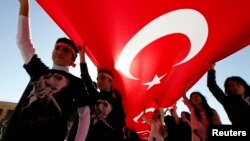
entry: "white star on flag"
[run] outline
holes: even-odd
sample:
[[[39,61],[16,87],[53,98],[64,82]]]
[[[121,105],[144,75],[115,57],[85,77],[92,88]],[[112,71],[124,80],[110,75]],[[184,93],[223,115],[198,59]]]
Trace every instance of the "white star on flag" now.
[[[143,83],[143,85],[148,85],[147,91],[148,90],[152,87],[157,84],[158,84],[162,83],[159,81],[167,74],[165,74],[160,77],[158,77],[157,73],[151,82]]]

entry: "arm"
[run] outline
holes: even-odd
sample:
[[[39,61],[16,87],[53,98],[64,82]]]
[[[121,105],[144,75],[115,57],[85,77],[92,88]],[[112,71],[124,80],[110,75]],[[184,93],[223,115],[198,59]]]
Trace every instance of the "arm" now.
[[[213,67],[208,71],[207,76],[207,85],[210,91],[213,95],[220,103],[224,103],[224,101],[226,97],[226,95],[225,94],[217,84],[216,82],[216,78],[215,73],[216,73],[214,68]]]
[[[142,118],[147,124],[150,124],[150,120],[146,117],[146,110],[145,112],[146,108],[145,110],[144,108]]]
[[[86,48],[86,47],[87,46],[83,45],[78,47],[80,59],[80,63],[86,63],[85,54],[86,50],[85,52]]]
[[[171,115],[174,117],[176,125],[177,124],[179,124],[180,120],[180,118],[177,113],[176,111],[177,107],[176,104],[171,110]]]
[[[162,107],[158,108],[160,109],[161,119],[160,119],[163,124],[164,122],[164,111]]]
[[[28,17],[29,15],[29,0],[19,0],[20,4],[19,15],[22,15]]]
[[[191,104],[189,100],[186,95],[183,95],[183,101],[185,105],[189,108],[191,107]]]
[[[78,127],[75,139],[75,141],[85,141],[86,138],[88,133],[90,122],[90,110],[89,106],[84,106],[86,107],[82,107],[78,108],[78,112],[79,118]]]
[[[217,112],[217,111],[213,109],[213,114],[212,121],[213,123],[211,124],[220,125],[222,124],[220,117]]]
[[[186,95],[187,89],[187,83],[189,82],[187,82],[184,87],[183,94],[182,96],[184,104],[188,107],[189,111],[191,109],[192,105],[190,101],[189,100]]]
[[[30,32],[29,21],[29,0],[19,0],[20,4],[19,15],[17,31],[17,44],[20,51],[23,59],[26,65],[27,64],[28,64],[35,53],[35,50],[31,42]]]
[[[156,100],[154,100],[157,105],[159,108],[161,117],[160,118],[161,121],[164,122],[164,116],[165,114],[163,109],[159,102]]]
[[[81,77],[85,84],[89,94],[90,94],[91,102],[91,103],[97,99],[99,94],[89,74],[88,69],[85,58],[85,45],[78,47],[79,51],[80,59],[80,63]]]

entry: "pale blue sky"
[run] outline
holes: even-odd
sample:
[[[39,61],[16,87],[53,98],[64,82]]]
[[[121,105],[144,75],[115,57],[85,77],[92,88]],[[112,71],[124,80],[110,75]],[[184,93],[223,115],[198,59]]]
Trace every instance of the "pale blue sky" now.
[[[1,18],[0,27],[0,62],[1,70],[0,77],[2,80],[0,87],[0,101],[18,102],[29,80],[29,78],[27,74],[23,68],[23,61],[20,54],[16,44],[16,35],[17,21],[18,11],[19,5],[18,0],[1,0],[0,5],[0,20]],[[30,11],[31,17],[31,27],[32,37],[33,43],[36,48],[37,53],[48,66],[52,65],[51,57],[51,53],[55,42],[57,38],[65,36],[65,35],[61,30],[42,9],[35,0],[31,0],[31,7]],[[227,77],[234,75],[240,76],[250,83],[250,45],[232,55],[216,63],[217,77],[217,81],[219,85],[223,88],[224,82]],[[224,124],[228,124],[230,123],[225,112],[220,104],[216,100],[209,91],[206,85],[206,73],[188,92],[188,96],[192,91],[199,91],[205,95],[210,105],[217,110]],[[178,108],[178,113],[183,110],[187,110],[187,108],[183,105],[182,100],[179,100],[177,105],[179,109]],[[92,78],[95,80],[96,74],[95,68],[93,64],[87,63],[90,65]],[[70,71],[79,77],[79,65],[75,68],[71,68]]]

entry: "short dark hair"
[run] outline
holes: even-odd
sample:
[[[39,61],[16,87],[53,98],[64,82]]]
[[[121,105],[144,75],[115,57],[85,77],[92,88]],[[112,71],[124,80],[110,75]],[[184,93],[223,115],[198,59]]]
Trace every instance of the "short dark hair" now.
[[[98,73],[105,73],[109,75],[113,78],[113,73],[109,70],[103,68],[99,68],[101,69],[98,69]]]
[[[71,46],[73,49],[75,53],[74,57],[73,55],[73,59],[74,61],[77,57],[78,49],[76,45],[72,40],[65,37],[61,37],[63,38],[58,38],[56,42],[57,43],[62,42],[60,43],[65,43]]]

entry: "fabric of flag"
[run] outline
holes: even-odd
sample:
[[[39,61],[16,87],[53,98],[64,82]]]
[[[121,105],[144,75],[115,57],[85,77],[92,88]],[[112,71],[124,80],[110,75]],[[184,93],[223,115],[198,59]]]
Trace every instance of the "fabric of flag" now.
[[[147,136],[149,132],[149,126],[142,122],[141,115],[145,107],[149,113],[156,106],[154,102],[155,99],[164,107],[172,106],[182,95],[184,90],[185,84],[189,81],[187,88],[192,87],[207,71],[210,67],[212,62],[218,61],[234,53],[250,44],[250,0],[235,0],[225,1],[211,0],[207,1],[199,0],[190,0],[186,1],[180,0],[73,0],[37,0],[38,3],[64,32],[79,45],[86,44],[87,48],[87,54],[96,66],[109,69],[115,72],[114,82],[114,86],[119,89],[122,95],[124,108],[126,113],[126,120],[127,126],[143,136]]]

